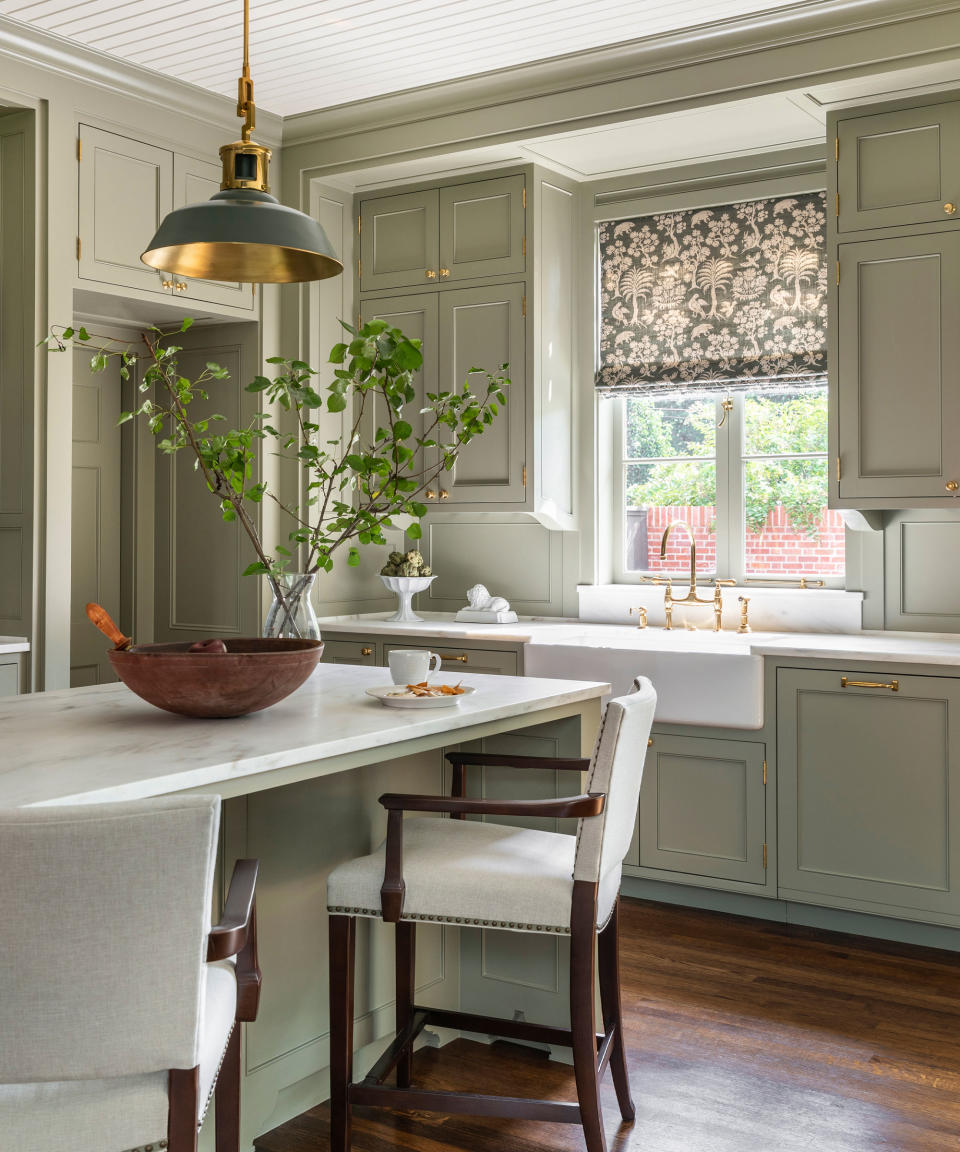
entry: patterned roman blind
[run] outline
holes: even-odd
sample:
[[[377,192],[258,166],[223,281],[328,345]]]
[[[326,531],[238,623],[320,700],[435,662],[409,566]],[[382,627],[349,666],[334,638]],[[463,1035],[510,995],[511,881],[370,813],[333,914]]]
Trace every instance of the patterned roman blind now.
[[[824,382],[827,367],[826,324],[825,193],[814,193],[602,223],[599,229],[600,283],[600,361],[595,384],[605,392],[638,394],[692,389],[727,392],[777,384],[793,387]]]

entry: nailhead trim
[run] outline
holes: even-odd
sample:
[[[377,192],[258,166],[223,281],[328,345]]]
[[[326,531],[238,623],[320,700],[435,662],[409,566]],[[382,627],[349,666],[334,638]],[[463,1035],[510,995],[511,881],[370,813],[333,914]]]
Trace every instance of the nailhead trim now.
[[[570,927],[566,927],[494,920],[484,920],[473,918],[411,913],[405,912],[401,918],[406,921],[417,921],[497,928],[504,928],[525,931],[569,935]],[[380,918],[382,914],[381,910],[346,906],[328,906],[328,912],[336,914],[357,915],[376,918]]]

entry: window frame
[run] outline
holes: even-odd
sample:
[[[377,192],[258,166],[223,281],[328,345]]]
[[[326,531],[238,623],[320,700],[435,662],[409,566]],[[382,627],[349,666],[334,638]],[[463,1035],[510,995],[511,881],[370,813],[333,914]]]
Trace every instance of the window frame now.
[[[809,571],[765,577],[761,574],[748,574],[746,570],[746,521],[745,492],[746,463],[753,460],[829,459],[828,447],[818,453],[745,454],[744,400],[750,393],[717,393],[715,400],[716,535],[716,572],[697,572],[706,584],[716,579],[734,580],[738,586],[781,588],[798,585],[801,577],[823,581],[822,587],[840,589],[846,587],[846,576],[829,576]],[[626,568],[626,472],[630,464],[645,462],[644,458],[628,457],[626,453],[626,404],[629,397],[615,396],[601,402],[613,406],[611,425],[613,456],[612,465],[613,473],[611,517],[612,571],[614,582],[620,584],[649,584],[651,576],[668,577],[680,584],[689,579],[689,566],[670,572],[643,573]],[[733,402],[724,419],[724,403],[727,399]]]

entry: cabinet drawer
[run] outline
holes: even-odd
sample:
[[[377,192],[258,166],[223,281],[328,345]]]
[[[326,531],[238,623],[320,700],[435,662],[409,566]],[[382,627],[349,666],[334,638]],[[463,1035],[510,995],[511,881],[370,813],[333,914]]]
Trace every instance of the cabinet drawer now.
[[[960,215],[948,212],[946,205],[960,203],[960,102],[947,102],[926,107],[902,109],[839,120],[837,128],[839,213],[838,230],[843,232],[957,219]]]
[[[854,907],[899,908],[960,917],[960,853],[950,851],[960,832],[960,790],[950,778],[960,763],[960,738],[957,734],[960,682],[946,677],[905,676],[893,670],[882,675],[847,668],[834,671],[781,669],[778,674],[778,710],[779,883],[782,897]]]
[[[504,675],[519,675],[519,660],[516,652],[485,649],[463,648],[453,648],[415,644],[390,643],[384,645],[383,661],[386,665],[389,652],[396,649],[409,650],[427,650],[435,652],[441,657],[441,670],[447,673],[460,673],[465,672]]]
[[[371,641],[335,640],[324,639],[324,649],[321,661],[325,663],[375,666],[379,664],[379,658],[378,645]]]
[[[638,811],[638,864],[642,867],[683,874],[691,877],[704,876],[762,885],[766,879],[766,814],[764,768],[765,745],[758,743],[655,734],[646,758]]]

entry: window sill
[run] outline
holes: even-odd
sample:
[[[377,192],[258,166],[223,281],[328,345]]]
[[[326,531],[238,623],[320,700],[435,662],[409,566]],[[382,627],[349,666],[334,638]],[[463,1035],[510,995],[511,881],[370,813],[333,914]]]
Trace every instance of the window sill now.
[[[749,585],[723,589],[724,628],[735,629],[739,618],[738,596],[744,595],[749,598],[749,617],[752,630],[830,633],[852,633],[861,631],[863,593],[838,589],[819,589],[779,588]],[[636,623],[629,615],[630,607],[647,607],[650,625],[661,626],[665,623],[663,608],[664,587],[644,584],[603,584],[578,586],[579,618],[584,621],[613,624]],[[712,627],[711,606],[676,605],[674,612],[675,623],[681,626],[685,619],[697,628]],[[697,589],[704,598],[712,595],[713,585],[705,585]],[[680,596],[686,593],[687,585],[679,580],[674,586]]]

